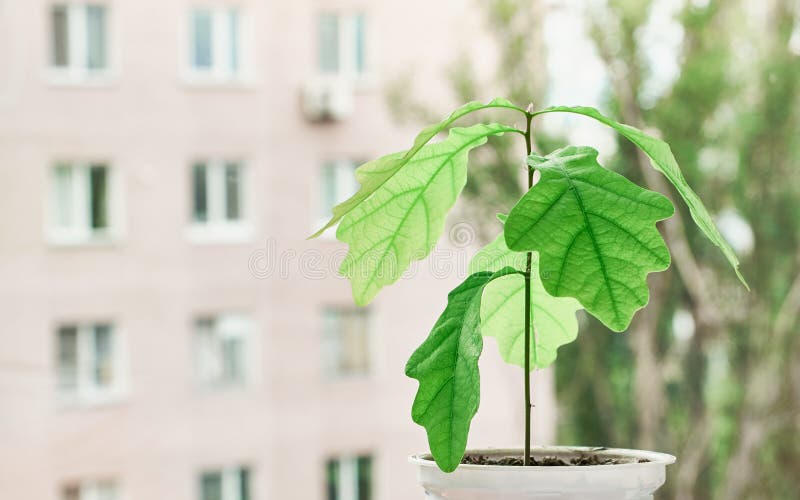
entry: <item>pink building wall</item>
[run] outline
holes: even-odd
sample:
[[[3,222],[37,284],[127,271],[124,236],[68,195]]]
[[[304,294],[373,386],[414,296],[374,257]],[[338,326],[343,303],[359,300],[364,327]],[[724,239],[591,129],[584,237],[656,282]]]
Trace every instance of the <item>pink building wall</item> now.
[[[403,375],[405,360],[425,336],[462,272],[440,279],[423,263],[415,277],[383,291],[373,304],[373,364],[369,377],[327,382],[320,371],[320,309],[327,305],[350,305],[349,283],[328,273],[320,279],[310,277],[309,251],[317,251],[327,262],[342,246],[332,241],[305,241],[314,220],[319,167],[327,158],[345,156],[364,158],[406,148],[416,127],[395,127],[385,105],[384,82],[414,70],[416,88],[433,91],[432,102],[450,102],[438,67],[454,58],[479,27],[472,2],[465,0],[387,2],[372,1],[214,2],[242,6],[253,24],[252,81],[244,85],[201,86],[187,83],[180,72],[185,63],[185,26],[192,1],[110,0],[112,78],[101,86],[54,84],[48,74],[48,0],[0,0],[0,319],[0,500],[57,500],[63,481],[109,477],[118,480],[123,500],[196,500],[198,472],[206,467],[246,464],[252,468],[253,499],[324,499],[324,459],[342,453],[373,453],[376,500],[422,498],[406,455],[426,448],[424,431],[410,421],[410,407],[417,384]],[[369,57],[375,70],[373,83],[357,90],[352,117],[335,124],[310,124],[301,113],[300,89],[316,73],[315,16],[322,9],[363,9],[369,22]],[[119,176],[122,236],[113,243],[58,247],[48,242],[48,197],[52,162],[65,158],[105,160]],[[56,394],[54,328],[63,321],[113,320],[118,330],[127,367],[125,396],[119,401],[91,407],[63,405]],[[243,158],[247,169],[246,194],[251,211],[252,237],[238,243],[198,244],[188,235],[190,162],[201,156]],[[192,378],[192,322],[198,314],[246,311],[256,320],[257,374],[247,387],[229,391],[199,390]],[[472,446],[521,444],[521,371],[501,364],[493,342],[488,341],[482,366],[483,396],[470,441]],[[251,258],[269,247],[268,239],[285,258],[294,251],[287,278],[257,279],[250,268]],[[536,424],[541,443],[554,439],[550,374],[537,374],[538,408]],[[454,249],[462,258],[474,249]]]

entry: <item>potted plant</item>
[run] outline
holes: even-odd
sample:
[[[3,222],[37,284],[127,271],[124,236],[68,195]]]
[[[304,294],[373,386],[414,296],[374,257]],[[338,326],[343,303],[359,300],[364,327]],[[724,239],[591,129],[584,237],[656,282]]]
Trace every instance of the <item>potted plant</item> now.
[[[526,146],[527,190],[508,215],[498,215],[500,230],[498,237],[477,253],[469,265],[469,276],[448,295],[447,305],[427,338],[410,357],[405,374],[419,381],[411,418],[426,429],[431,453],[410,457],[429,498],[472,499],[563,498],[648,499],[665,480],[665,468],[675,457],[654,452],[600,448],[531,447],[530,371],[548,366],[555,360],[558,347],[574,340],[579,332],[575,313],[581,308],[615,331],[625,331],[636,311],[648,303],[647,274],[667,269],[671,255],[655,223],[673,215],[674,207],[667,197],[643,188],[598,164],[597,151],[585,146],[568,146],[543,156],[532,150],[532,122],[545,113],[572,113],[592,118],[616,130],[649,156],[652,166],[672,183],[702,232],[721,250],[744,285],[735,254],[719,232],[699,197],[687,184],[667,144],[632,127],[618,123],[589,107],[521,108],[503,98],[484,104],[472,101],[420,133],[409,150],[378,158],[359,167],[355,174],[361,189],[333,209],[333,217],[315,236],[338,223],[337,238],[350,246],[339,271],[351,281],[355,302],[362,306],[372,300],[382,287],[397,281],[412,261],[427,257],[443,231],[446,217],[466,183],[469,152],[494,135],[518,134]],[[504,361],[523,367],[525,400],[525,444],[521,450],[466,450],[468,430],[480,403],[479,362],[483,336],[495,337]],[[467,127],[451,127],[461,118],[477,111],[500,108],[518,113],[524,128],[497,122],[478,123]],[[437,143],[432,140],[446,130],[448,136]]]

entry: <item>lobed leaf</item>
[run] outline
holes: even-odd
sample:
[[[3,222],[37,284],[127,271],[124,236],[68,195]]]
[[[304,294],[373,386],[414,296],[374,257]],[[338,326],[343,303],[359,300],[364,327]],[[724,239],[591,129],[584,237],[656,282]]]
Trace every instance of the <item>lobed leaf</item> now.
[[[507,246],[514,251],[539,251],[544,288],[552,295],[558,297],[574,297],[591,313],[613,330],[622,331],[628,327],[634,312],[648,303],[649,295],[646,278],[648,273],[666,269],[670,262],[670,254],[654,223],[671,216],[675,210],[669,200],[661,194],[643,189],[622,176],[604,168],[597,162],[597,151],[591,148],[570,146],[556,151],[545,157],[530,155],[528,164],[541,172],[541,178],[534,188],[527,192],[509,214],[504,233]]]
[[[466,183],[468,154],[470,150],[485,143],[489,136],[517,130],[501,124],[478,124],[470,127],[451,129],[446,140],[424,146],[406,165],[404,169],[396,173],[342,219],[337,230],[337,239],[349,244],[349,250],[340,268],[340,273],[350,279],[356,304],[363,305],[371,301],[381,288],[396,281],[412,261],[422,259],[428,255],[443,231],[446,216]]]
[[[431,452],[438,466],[445,472],[452,472],[459,464],[465,452],[470,424],[479,406],[480,388],[478,361],[482,348],[480,311],[481,297],[484,287],[494,279],[516,272],[513,268],[505,268],[494,273],[486,271],[473,274],[448,295],[448,303],[428,337],[412,355],[406,366],[406,375],[419,381],[419,386],[412,408],[412,419],[426,429]]]
[[[533,328],[531,335],[531,369],[545,368],[555,361],[559,347],[575,340],[579,331],[576,313],[582,307],[575,299],[567,297],[553,297],[544,289],[538,267],[538,253],[533,253],[531,273],[531,324]],[[525,284],[523,275],[517,274],[503,277],[488,284],[484,290],[481,308],[481,331],[483,335],[495,337],[502,357],[504,361],[524,368],[524,313]],[[508,266],[524,272],[527,266],[526,253],[512,251],[505,244],[504,235],[500,234],[497,238],[487,245],[473,257],[469,267],[471,273],[482,271],[493,271]],[[505,222],[505,215],[499,218]]]
[[[342,218],[361,204],[405,166],[430,140],[453,124],[457,120],[468,114],[479,110],[493,108],[506,108],[526,113],[522,109],[517,107],[505,99],[497,98],[487,103],[471,102],[455,110],[450,116],[438,123],[428,126],[419,133],[410,149],[404,152],[388,155],[366,163],[359,167],[355,173],[356,178],[360,184],[360,188],[352,197],[337,205],[332,210],[333,214],[331,219],[319,230],[309,238],[319,237],[324,231],[338,223]]]
[[[662,173],[673,185],[688,207],[692,218],[700,229],[709,240],[720,249],[744,286],[749,290],[749,286],[739,270],[739,261],[733,249],[720,233],[707,209],[695,192],[687,183],[668,144],[661,140],[651,136],[636,128],[616,121],[600,113],[597,109],[589,107],[577,107],[557,106],[538,111],[534,115],[556,112],[564,112],[578,114],[592,118],[612,128],[632,142],[650,158],[652,167]]]

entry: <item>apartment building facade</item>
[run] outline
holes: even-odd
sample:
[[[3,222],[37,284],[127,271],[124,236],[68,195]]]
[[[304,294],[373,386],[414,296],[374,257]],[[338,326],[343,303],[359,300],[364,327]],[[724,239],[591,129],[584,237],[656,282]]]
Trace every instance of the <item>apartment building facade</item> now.
[[[442,259],[455,255],[463,267],[442,269],[426,262],[364,310],[353,307],[347,282],[334,273],[345,249],[330,238],[304,240],[334,205],[355,190],[351,172],[361,160],[407,147],[415,128],[395,125],[385,103],[385,81],[413,73],[435,103],[448,100],[441,69],[480,26],[467,0],[388,2],[305,0],[279,3],[250,0],[90,1],[0,0],[0,318],[0,498],[18,500],[265,500],[273,498],[344,500],[400,500],[421,494],[405,457],[426,447],[424,433],[408,416],[416,384],[402,376],[404,361],[425,335],[463,271],[469,250],[443,242]],[[503,445],[519,442],[521,372],[502,365],[492,351],[484,362],[482,409],[475,423],[471,443]],[[539,412],[540,440],[552,439],[552,415]],[[540,401],[552,401],[547,374],[540,376]]]

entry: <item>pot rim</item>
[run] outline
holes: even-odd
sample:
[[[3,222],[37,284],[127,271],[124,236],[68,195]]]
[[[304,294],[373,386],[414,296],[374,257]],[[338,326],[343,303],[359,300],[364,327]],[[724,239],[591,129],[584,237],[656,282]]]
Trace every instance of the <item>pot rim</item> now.
[[[640,458],[647,459],[647,462],[640,462],[617,464],[595,465],[536,466],[492,465],[466,464],[460,464],[456,470],[511,471],[517,471],[521,472],[546,471],[551,472],[560,471],[618,470],[626,468],[661,467],[675,463],[677,457],[665,453],[642,450],[618,448],[578,446],[532,446],[531,451],[538,453],[555,453],[559,454],[576,453],[591,453],[605,455],[618,456],[624,458]],[[480,448],[466,450],[465,454],[504,455],[514,455],[519,456],[523,454],[523,450],[519,448]],[[408,462],[422,467],[438,468],[429,451],[409,456]]]

